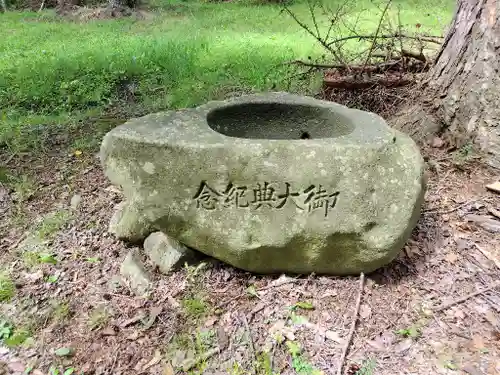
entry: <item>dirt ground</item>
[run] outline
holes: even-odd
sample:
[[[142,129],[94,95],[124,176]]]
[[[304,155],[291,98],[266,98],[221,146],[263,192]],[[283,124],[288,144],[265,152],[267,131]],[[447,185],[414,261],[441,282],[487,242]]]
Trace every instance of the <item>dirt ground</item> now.
[[[120,265],[130,248],[107,233],[107,226],[114,207],[122,198],[119,191],[104,178],[96,154],[60,152],[35,158],[28,156],[10,158],[0,155],[7,176],[0,185],[0,251],[2,269],[9,271],[15,286],[15,296],[0,305],[0,335],[7,324],[12,332],[4,337],[26,332],[23,344],[0,346],[0,374],[71,374],[140,374],[337,374],[356,310],[357,298],[361,295],[357,322],[342,373],[351,375],[442,374],[500,375],[500,287],[469,296],[473,292],[493,287],[500,279],[500,232],[483,224],[486,218],[500,223],[500,194],[485,190],[485,186],[500,178],[500,171],[489,170],[467,152],[447,153],[437,142],[434,147],[423,152],[428,158],[429,184],[421,219],[412,236],[398,258],[386,267],[366,276],[362,285],[359,278],[319,277],[256,276],[210,260],[200,267],[191,266],[168,275],[161,275],[144,259],[155,284],[154,292],[148,298],[136,297],[119,277]],[[37,229],[52,256],[26,248],[26,240]]]

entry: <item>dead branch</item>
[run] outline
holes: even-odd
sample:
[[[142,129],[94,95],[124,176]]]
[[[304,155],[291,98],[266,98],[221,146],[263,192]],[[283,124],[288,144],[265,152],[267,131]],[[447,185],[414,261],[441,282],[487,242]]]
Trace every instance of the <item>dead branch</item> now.
[[[364,287],[364,273],[361,273],[359,279],[359,290],[354,313],[349,333],[343,350],[337,372],[337,375],[342,375],[345,360],[354,334],[358,318]]]
[[[491,285],[492,286],[477,291],[469,294],[463,297],[459,298],[455,300],[437,307],[431,311],[435,313],[440,312],[449,308],[457,304],[462,303],[468,300],[469,299],[477,296],[492,290],[500,286],[500,282],[498,282]]]
[[[319,69],[335,69],[339,70],[348,69],[349,71],[360,72],[367,72],[365,73],[373,72],[377,72],[382,71],[395,66],[400,62],[399,60],[370,65],[366,66],[358,65],[352,65],[346,66],[334,64],[325,64],[308,62],[300,60],[289,61],[283,64],[288,65],[294,64]]]
[[[307,25],[300,21],[296,15],[285,5],[284,4],[283,8],[295,21],[300,26],[312,36],[329,52],[330,52],[339,63],[345,66],[346,65],[338,55],[335,50],[328,45],[325,40],[324,40],[319,36],[321,35],[316,35]]]
[[[257,356],[256,352],[252,335],[248,321],[245,315],[243,313],[242,318],[243,322],[249,338],[249,344],[251,352],[251,354],[255,361],[257,362]],[[254,373],[256,372],[255,369],[255,367],[253,367]]]
[[[398,33],[393,34],[375,35],[352,35],[336,39],[328,43],[329,46],[342,42],[355,39],[359,41],[367,39],[367,40],[374,39],[409,39],[416,40],[424,42],[432,43],[441,45],[443,43],[438,39],[442,37],[436,36],[426,37],[412,36],[404,34]]]
[[[364,65],[366,66],[370,60],[371,56],[372,53],[375,46],[376,41],[380,31],[382,23],[385,17],[385,15],[392,1],[393,0],[389,0],[386,4],[383,11],[378,24],[371,46],[365,61]]]
[[[403,56],[413,58],[420,61],[424,63],[427,63],[427,59],[426,58],[423,54],[423,52],[417,53],[402,48],[401,51],[401,52]]]
[[[402,77],[392,77],[380,76],[364,77],[360,79],[354,76],[346,76],[333,79],[325,78],[323,83],[325,87],[332,88],[355,89],[369,88],[374,86],[395,87],[407,86],[415,82],[415,80],[409,77],[406,78]]]

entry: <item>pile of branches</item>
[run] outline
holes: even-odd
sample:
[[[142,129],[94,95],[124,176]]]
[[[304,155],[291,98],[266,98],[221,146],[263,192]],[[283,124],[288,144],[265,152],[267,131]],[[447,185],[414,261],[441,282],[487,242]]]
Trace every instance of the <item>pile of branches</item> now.
[[[401,88],[417,83],[422,74],[429,70],[433,63],[433,56],[439,49],[443,41],[443,37],[426,35],[420,32],[421,24],[415,24],[412,32],[404,29],[398,13],[396,22],[387,15],[392,0],[387,1],[380,9],[381,13],[376,30],[371,35],[359,32],[359,25],[363,12],[358,12],[353,22],[352,11],[348,7],[351,2],[347,0],[333,11],[325,8],[323,4],[314,0],[308,0],[311,22],[307,23],[301,20],[285,5],[282,10],[289,14],[299,26],[312,36],[322,46],[326,53],[318,60],[314,60],[310,57],[306,60],[296,60],[286,63],[299,68],[299,73],[293,76],[308,76],[321,70],[323,77],[323,96],[350,106],[359,107],[377,112],[387,112],[387,103],[395,104],[401,101],[401,95],[407,96],[409,90]],[[319,10],[330,16],[329,26],[321,31],[316,12]],[[376,108],[368,104],[370,100],[376,102]],[[353,104],[355,98],[364,103]],[[384,100],[380,101],[381,94]],[[338,100],[339,94],[342,100]]]

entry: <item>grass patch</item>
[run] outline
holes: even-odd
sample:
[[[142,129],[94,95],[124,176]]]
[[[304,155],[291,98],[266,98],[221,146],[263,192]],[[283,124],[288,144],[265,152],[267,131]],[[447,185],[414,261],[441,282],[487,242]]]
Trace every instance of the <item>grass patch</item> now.
[[[10,274],[6,271],[0,271],[0,303],[3,302],[8,302],[14,297],[15,293],[15,286],[12,278]]]
[[[194,296],[190,298],[185,298],[181,300],[181,303],[185,314],[189,319],[193,319],[197,320],[201,318],[207,314],[210,308],[208,303],[201,297]]]
[[[71,316],[71,311],[69,303],[67,301],[63,301],[55,299],[50,301],[50,314],[54,322],[62,322],[64,321]]]
[[[281,8],[275,5],[256,5],[249,2],[239,2],[219,4],[163,1],[159,0],[154,4],[158,12],[144,20],[123,19],[117,20],[97,20],[79,24],[60,19],[49,11],[38,13],[12,12],[2,15],[2,25],[5,32],[0,42],[0,50],[4,57],[0,63],[0,142],[12,152],[43,147],[44,142],[52,140],[51,131],[71,131],[86,126],[86,134],[94,134],[88,127],[89,119],[98,119],[111,108],[119,109],[122,119],[135,114],[196,105],[210,99],[217,99],[239,92],[289,89],[286,79],[288,72],[274,68],[284,61],[323,54],[320,46],[288,16],[280,12]],[[424,0],[402,1],[395,1],[401,7],[401,22],[411,25],[419,21],[423,33],[440,34],[451,18],[454,4],[452,0],[439,3]],[[373,2],[364,1],[353,3],[350,17],[355,19],[361,10],[366,9],[366,19],[361,19],[360,32],[373,30],[377,25],[379,10]],[[73,144],[73,148],[96,148],[101,134],[115,124],[104,120],[94,138],[83,135]],[[311,23],[306,4],[299,2],[291,6],[293,10],[302,20]],[[318,23],[323,30],[329,27],[328,15],[318,14]],[[306,92],[317,87],[299,84],[289,90]]]
[[[42,220],[37,226],[36,231],[36,235],[41,239],[49,239],[52,237],[71,219],[72,215],[70,211],[66,210],[59,210],[45,216]],[[48,258],[42,263],[49,263],[52,261]]]

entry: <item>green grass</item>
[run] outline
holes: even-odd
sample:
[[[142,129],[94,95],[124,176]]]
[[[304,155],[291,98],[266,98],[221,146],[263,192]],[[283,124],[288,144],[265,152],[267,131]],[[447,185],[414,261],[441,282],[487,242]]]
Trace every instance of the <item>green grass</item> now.
[[[14,282],[12,278],[8,272],[0,270],[0,303],[3,302],[8,302],[14,297],[15,293],[15,287]]]
[[[280,6],[233,3],[214,4],[191,2],[173,4],[154,3],[158,9],[144,20],[105,20],[77,23],[59,19],[50,11],[40,13],[12,12],[0,16],[3,33],[0,46],[0,143],[15,151],[34,147],[42,143],[46,128],[61,129],[77,127],[83,121],[101,114],[114,103],[121,103],[119,108],[136,107],[142,112],[194,106],[210,99],[223,97],[234,92],[289,88],[283,80],[287,73],[274,67],[284,61],[318,55],[323,52],[317,43],[286,14],[280,14]],[[427,0],[399,1],[394,3],[401,6],[401,20],[406,24],[421,23],[423,32],[440,34],[452,15],[454,0],[438,3]],[[362,8],[368,10],[360,25],[360,31],[372,31],[376,26],[379,12],[372,2],[365,0],[354,4],[350,17],[354,18]],[[298,3],[292,6],[293,11],[303,19],[310,22],[305,4]],[[319,22],[323,30],[328,26],[327,16],[319,15]],[[134,97],[133,104],[122,104],[132,93]],[[95,146],[89,139],[83,138],[82,142]]]

